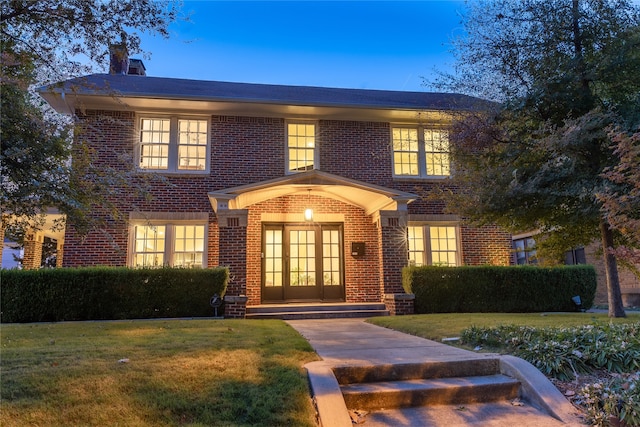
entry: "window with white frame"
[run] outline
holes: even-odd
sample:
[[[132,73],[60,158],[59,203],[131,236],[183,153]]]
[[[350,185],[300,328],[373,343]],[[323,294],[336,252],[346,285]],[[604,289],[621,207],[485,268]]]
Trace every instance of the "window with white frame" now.
[[[287,151],[286,170],[288,173],[301,172],[316,169],[318,168],[317,161],[316,124],[307,122],[287,122]]]
[[[450,175],[449,145],[448,132],[442,129],[415,127],[392,127],[393,173],[395,177],[446,177]]]
[[[204,172],[208,170],[209,147],[208,142],[208,120],[199,118],[159,117],[144,117],[140,119],[139,142],[139,156],[138,167],[143,170],[175,172]]]
[[[134,225],[132,234],[133,244],[131,263],[132,267],[160,267],[166,265],[176,267],[205,267],[206,253],[205,248],[206,224],[152,224],[146,223]]]
[[[458,227],[454,225],[435,225],[410,225],[407,230],[409,260],[409,264],[417,266],[428,265],[434,265],[455,266],[460,265],[460,256]]]

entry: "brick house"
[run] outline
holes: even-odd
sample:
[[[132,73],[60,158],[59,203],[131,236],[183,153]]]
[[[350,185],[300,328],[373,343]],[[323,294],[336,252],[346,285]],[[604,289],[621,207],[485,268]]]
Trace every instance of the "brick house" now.
[[[437,188],[448,187],[450,170],[446,127],[453,113],[476,110],[481,100],[456,94],[285,86],[147,77],[139,64],[132,75],[120,73],[90,75],[41,89],[40,93],[55,110],[79,117],[78,141],[86,142],[96,163],[124,172],[133,170],[136,177],[155,177],[150,199],[137,195],[128,188],[111,188],[112,200],[124,214],[118,219],[106,218],[104,230],[80,237],[70,223],[58,241],[58,264],[64,266],[229,266],[232,279],[226,295],[226,315],[244,318],[246,307],[279,303],[384,303],[392,315],[412,312],[412,302],[401,286],[401,268],[409,263],[459,265],[512,264],[511,236],[496,227],[473,228],[462,223],[459,217],[445,212],[443,201],[433,197]]]

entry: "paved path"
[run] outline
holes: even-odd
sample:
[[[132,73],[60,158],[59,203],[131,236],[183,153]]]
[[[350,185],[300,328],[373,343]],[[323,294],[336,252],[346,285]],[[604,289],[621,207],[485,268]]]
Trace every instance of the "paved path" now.
[[[496,354],[480,353],[475,353],[437,342],[406,334],[367,323],[362,319],[322,319],[318,320],[292,320],[287,322],[310,342],[315,351],[329,364],[396,364],[416,362],[425,362],[483,358],[493,358]]]

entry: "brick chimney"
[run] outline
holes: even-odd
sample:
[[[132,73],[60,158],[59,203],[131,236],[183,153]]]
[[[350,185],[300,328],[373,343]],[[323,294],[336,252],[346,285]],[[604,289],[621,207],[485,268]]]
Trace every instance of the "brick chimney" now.
[[[128,52],[126,46],[123,42],[119,44],[112,44],[109,49],[110,53],[110,74],[127,74],[129,69],[129,63]]]

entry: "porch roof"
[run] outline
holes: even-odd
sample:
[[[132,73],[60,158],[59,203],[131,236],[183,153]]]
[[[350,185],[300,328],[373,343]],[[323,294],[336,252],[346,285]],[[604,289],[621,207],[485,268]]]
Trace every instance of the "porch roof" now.
[[[243,209],[251,205],[267,200],[287,195],[310,195],[326,197],[362,208],[368,216],[382,210],[407,210],[407,204],[417,199],[418,195],[367,183],[316,170],[312,170],[260,182],[218,190],[208,194],[211,203],[215,211],[231,209]]]

